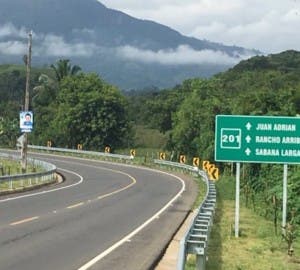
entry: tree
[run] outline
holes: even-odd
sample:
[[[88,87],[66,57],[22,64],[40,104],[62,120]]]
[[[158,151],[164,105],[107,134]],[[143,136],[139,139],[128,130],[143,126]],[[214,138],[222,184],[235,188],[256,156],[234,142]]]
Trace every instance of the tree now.
[[[64,77],[69,76],[73,76],[78,74],[81,69],[80,67],[76,65],[72,66],[69,59],[61,59],[56,62],[56,65],[51,64],[53,65],[49,66],[54,70],[57,81],[60,82]]]
[[[72,77],[68,76],[62,79],[60,83],[60,89],[57,100],[57,105],[56,109],[57,113],[55,118],[51,124],[51,129],[55,130],[54,139],[55,143],[64,147],[76,147],[77,144],[82,144],[85,149],[103,149],[104,146],[109,145],[115,148],[123,145],[127,142],[129,129],[126,107],[126,100],[116,88],[103,82],[96,74],[82,74]]]
[[[1,117],[0,120],[0,145],[6,147],[15,147],[17,136],[18,138],[19,128],[19,123],[17,118],[12,119],[4,118]]]
[[[202,79],[195,79],[189,83],[190,89],[184,100],[173,118],[173,124],[172,137],[173,143],[170,145],[175,145],[178,152],[182,152],[189,155],[201,155],[202,158],[213,159],[213,154],[214,130],[215,114],[226,113],[226,105],[221,100],[221,96],[218,92],[220,85],[220,81],[217,79],[206,80]]]
[[[59,90],[59,85],[57,81],[49,76],[45,74],[41,74],[38,79],[38,85],[33,88],[33,95],[32,100],[34,115],[34,132],[30,135],[30,139],[36,144],[40,145],[44,145],[46,141],[50,140],[53,132],[49,128],[49,123],[55,118],[56,112],[57,103],[56,101]]]
[[[38,84],[37,86],[33,88],[33,95],[32,99],[35,106],[39,105],[41,106],[48,105],[55,100],[58,93],[58,83],[49,76],[45,74],[41,74],[38,79]]]

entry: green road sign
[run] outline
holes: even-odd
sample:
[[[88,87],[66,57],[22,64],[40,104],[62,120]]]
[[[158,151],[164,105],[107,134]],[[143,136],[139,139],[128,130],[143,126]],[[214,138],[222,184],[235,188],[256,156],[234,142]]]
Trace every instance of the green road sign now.
[[[215,160],[218,161],[268,163],[300,163],[300,117],[294,117],[242,116],[236,115],[216,115],[215,145]]]

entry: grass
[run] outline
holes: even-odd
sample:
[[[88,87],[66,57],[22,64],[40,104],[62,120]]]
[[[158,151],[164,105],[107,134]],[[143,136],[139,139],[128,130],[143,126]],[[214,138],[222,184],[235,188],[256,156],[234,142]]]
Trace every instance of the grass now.
[[[157,130],[155,129],[151,129],[144,126],[138,125],[139,126],[135,126],[135,135],[134,139],[135,145],[139,148],[162,148],[166,145],[168,138],[168,134],[163,134]]]
[[[207,191],[206,183],[205,182],[201,180],[202,179],[198,177],[196,178],[195,179],[196,183],[197,181],[198,187],[198,191],[199,193],[197,198],[195,202],[194,203],[193,209],[194,207],[194,209],[199,207],[199,206],[204,199]]]
[[[22,174],[22,170],[20,161],[0,158],[0,176],[14,175],[18,174]],[[1,181],[0,184],[0,192],[3,191],[21,189],[26,187],[40,184],[41,183],[31,182],[31,180],[25,180],[19,179],[21,180],[11,182],[7,181]],[[40,172],[44,169],[37,167],[34,164],[28,163],[27,166],[27,173]]]
[[[275,235],[274,230],[273,223],[258,215],[251,210],[243,206],[243,202],[241,200],[240,209],[240,223],[239,221],[240,235],[239,239],[234,237],[234,226],[235,206],[234,195],[232,194],[234,190],[234,180],[223,178],[217,184],[217,207],[212,230],[208,246],[206,270],[284,270],[293,270],[300,269],[300,243],[297,239],[293,246],[294,250],[294,257],[287,256],[287,245],[280,235]],[[195,257],[191,257],[186,268],[190,270],[195,268]]]
[[[20,161],[15,160],[7,159],[0,158],[0,176],[9,175],[21,174],[22,172],[21,164]],[[41,168],[39,168],[33,164],[29,163],[27,165],[27,173],[35,172],[37,171],[41,171]]]

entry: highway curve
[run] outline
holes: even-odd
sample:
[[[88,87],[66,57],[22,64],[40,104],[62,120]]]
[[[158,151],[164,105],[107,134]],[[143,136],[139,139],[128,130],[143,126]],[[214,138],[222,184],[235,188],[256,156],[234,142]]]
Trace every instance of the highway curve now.
[[[150,269],[172,235],[190,208],[196,193],[196,189],[192,181],[184,181],[179,177],[153,170],[138,167],[81,159],[49,155],[35,155],[36,158],[53,163],[67,179],[63,184],[52,186],[26,193],[0,197],[0,270],[49,270],[57,269],[61,270],[106,269]]]

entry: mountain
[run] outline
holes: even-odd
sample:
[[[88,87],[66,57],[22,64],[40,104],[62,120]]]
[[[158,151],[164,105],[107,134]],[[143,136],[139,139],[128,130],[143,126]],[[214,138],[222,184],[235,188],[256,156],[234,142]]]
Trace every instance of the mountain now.
[[[26,33],[30,30],[34,32],[32,65],[41,65],[50,64],[62,58],[72,59],[72,63],[79,65],[86,71],[93,71],[98,73],[107,81],[118,86],[123,89],[136,89],[154,86],[159,87],[171,87],[187,78],[203,76],[207,77],[224,70],[248,56],[258,54],[258,51],[250,50],[235,46],[227,46],[220,44],[185,36],[170,28],[152,21],[136,19],[122,12],[108,8],[96,0],[0,0],[0,63],[21,63],[22,57],[26,53],[27,37]]]

